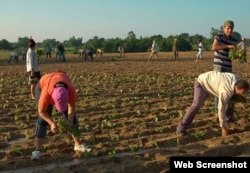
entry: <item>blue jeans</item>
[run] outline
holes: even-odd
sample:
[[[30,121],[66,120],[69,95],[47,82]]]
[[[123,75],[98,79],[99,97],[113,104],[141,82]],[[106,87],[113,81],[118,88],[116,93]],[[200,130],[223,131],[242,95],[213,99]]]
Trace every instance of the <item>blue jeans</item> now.
[[[48,123],[39,116],[38,116],[36,128],[35,133],[36,137],[41,138],[45,138],[46,136],[47,127]],[[36,87],[35,97],[37,104],[38,104],[41,92],[41,90],[39,82],[38,83]],[[50,117],[52,116],[53,106],[54,105],[49,105],[47,109],[47,112]],[[76,115],[74,115],[73,122],[73,126],[78,127],[78,121],[76,117]],[[66,110],[66,111],[62,113],[66,121],[68,118],[68,110]]]

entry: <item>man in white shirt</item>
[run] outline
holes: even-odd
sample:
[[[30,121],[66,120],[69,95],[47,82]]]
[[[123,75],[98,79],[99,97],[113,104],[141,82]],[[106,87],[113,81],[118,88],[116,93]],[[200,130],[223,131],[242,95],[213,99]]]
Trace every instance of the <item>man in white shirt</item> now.
[[[244,98],[242,95],[246,93],[249,88],[249,84],[247,81],[240,79],[240,77],[235,74],[227,72],[223,73],[215,71],[211,71],[204,73],[200,74],[196,80],[195,78],[194,85],[194,97],[192,105],[190,106],[185,115],[182,119],[177,128],[176,133],[180,135],[186,135],[186,132],[199,110],[202,106],[206,99],[211,95],[212,95],[218,98],[218,113],[219,123],[222,130],[222,136],[227,136],[228,134],[227,123],[232,119],[234,112],[234,102],[237,102],[236,98],[238,97]]]
[[[151,53],[149,57],[148,61],[150,61],[153,55],[155,56],[158,61],[158,53],[159,49],[158,45],[155,40],[154,40],[151,47]]]
[[[204,47],[202,42],[203,41],[199,40],[198,47],[198,51],[197,55],[196,62],[200,59],[201,60],[203,60],[203,51]]]

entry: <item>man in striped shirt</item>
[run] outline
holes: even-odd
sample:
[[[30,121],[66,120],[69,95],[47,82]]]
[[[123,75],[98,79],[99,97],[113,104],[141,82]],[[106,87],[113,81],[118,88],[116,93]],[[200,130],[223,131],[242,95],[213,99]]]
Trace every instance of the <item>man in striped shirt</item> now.
[[[237,41],[232,35],[234,27],[234,22],[230,20],[226,20],[228,21],[225,21],[222,29],[223,29],[223,33],[220,33],[215,36],[214,39],[212,46],[212,50],[214,51],[214,58],[213,69],[214,71],[223,72],[232,72],[232,61],[229,56],[229,52],[231,48],[232,49],[236,48],[237,42]],[[217,115],[218,107],[218,98],[215,97],[214,102],[215,100],[215,112]]]

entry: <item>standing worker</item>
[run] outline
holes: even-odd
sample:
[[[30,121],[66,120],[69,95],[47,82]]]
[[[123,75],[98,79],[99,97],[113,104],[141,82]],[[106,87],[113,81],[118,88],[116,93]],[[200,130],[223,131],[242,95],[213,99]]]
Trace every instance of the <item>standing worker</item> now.
[[[201,40],[199,38],[198,45],[198,51],[196,59],[196,63],[198,60],[203,60],[203,52],[204,46]]]
[[[229,56],[229,53],[230,49],[235,49],[237,44],[237,42],[235,38],[232,35],[234,28],[234,22],[230,20],[228,20],[224,22],[223,27],[223,33],[218,33],[220,34],[215,35],[214,40],[212,45],[212,49],[214,52],[214,56],[213,69],[214,71],[223,72],[232,72],[232,61]],[[215,115],[217,115],[218,109],[218,98],[216,97],[214,98],[215,106]]]
[[[159,49],[158,45],[154,39],[151,47],[151,53],[148,60],[149,62],[151,60],[152,56],[156,56],[155,57],[158,61],[158,53]]]
[[[173,41],[172,47],[173,55],[174,59],[177,60],[179,58],[178,53],[178,48],[177,41],[176,37]]]

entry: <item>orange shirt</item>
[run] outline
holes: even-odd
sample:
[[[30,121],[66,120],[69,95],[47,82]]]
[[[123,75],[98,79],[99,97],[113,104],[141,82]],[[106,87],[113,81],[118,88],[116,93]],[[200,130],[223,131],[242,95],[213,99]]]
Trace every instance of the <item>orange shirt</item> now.
[[[69,78],[66,73],[61,71],[58,71],[56,72],[43,75],[41,79],[40,78],[40,83],[41,93],[38,105],[39,108],[44,109],[42,108],[46,108],[50,105],[54,105],[54,102],[51,96],[55,85],[56,84],[59,82],[63,82],[67,84],[68,85],[69,97],[69,104],[72,105],[75,103],[77,98],[76,93],[75,87],[72,84]]]

